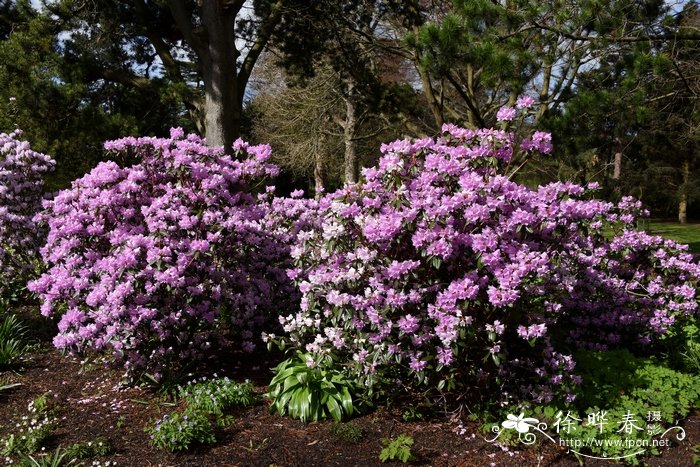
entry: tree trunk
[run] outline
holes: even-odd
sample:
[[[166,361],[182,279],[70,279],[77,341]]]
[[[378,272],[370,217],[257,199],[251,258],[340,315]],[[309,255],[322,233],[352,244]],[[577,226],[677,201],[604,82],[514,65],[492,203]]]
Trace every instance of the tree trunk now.
[[[353,96],[353,88],[351,85],[348,94],[345,99],[346,107],[346,116],[344,128],[345,160],[345,185],[357,183],[359,180],[359,157],[357,153],[357,143],[355,138],[357,130],[357,123],[356,107]]]
[[[235,38],[234,29],[235,13],[224,7],[224,3],[218,0],[202,0],[201,5],[202,21],[206,28],[206,39],[200,59],[203,76],[205,95],[204,111],[205,129],[205,137],[209,146],[223,146],[228,150],[235,139],[239,136],[242,110],[239,104],[236,61],[239,53],[235,46]]]
[[[319,143],[316,147],[314,157],[314,181],[315,195],[316,199],[320,199],[325,189],[326,183],[326,177],[325,154],[327,134],[322,129],[319,135]],[[329,119],[325,116],[324,122]]]
[[[690,176],[690,163],[687,159],[683,161],[682,168],[682,183],[680,187],[679,193],[678,216],[678,221],[682,224],[686,224],[688,220],[687,217],[688,191],[689,182]]]
[[[620,176],[621,176],[622,162],[622,154],[621,152],[617,152],[614,156],[613,174],[612,178],[615,180],[619,180]]]
[[[324,157],[322,151],[317,151],[315,155],[314,178],[316,198],[320,198],[325,188],[325,184],[326,174]]]

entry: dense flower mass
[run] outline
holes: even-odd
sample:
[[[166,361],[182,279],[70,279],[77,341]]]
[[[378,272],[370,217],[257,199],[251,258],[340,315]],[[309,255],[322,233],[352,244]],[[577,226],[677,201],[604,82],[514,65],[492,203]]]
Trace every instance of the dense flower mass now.
[[[50,157],[32,150],[28,142],[18,140],[22,132],[18,130],[10,134],[0,133],[0,295],[4,294],[7,288],[26,279],[26,273],[34,269],[35,264],[39,258],[39,249],[45,240],[46,230],[44,225],[33,218],[40,211],[44,193],[44,178],[55,166],[54,160]]]
[[[165,369],[190,361],[229,339],[248,352],[253,349],[261,329],[278,309],[291,307],[296,294],[285,274],[288,246],[280,230],[271,228],[278,211],[270,211],[271,201],[259,202],[252,188],[265,177],[277,174],[277,168],[269,163],[270,146],[250,146],[239,140],[234,145],[234,155],[224,154],[222,148],[208,148],[200,138],[175,129],[169,138],[127,138],[106,143],[105,148],[121,158],[140,161],[131,167],[121,167],[114,162],[104,162],[45,204],[49,228],[48,242],[41,252],[50,270],[29,286],[44,300],[40,310],[45,316],[60,315],[59,332],[53,343],[59,348],[77,351],[88,349],[106,351],[132,372],[149,370],[157,376]]]
[[[328,354],[343,361],[371,384],[379,374],[433,384],[497,390],[545,403],[556,396],[573,399],[576,383],[574,349],[583,347],[600,349],[649,343],[696,311],[695,287],[700,271],[681,245],[633,230],[634,219],[642,213],[640,202],[627,197],[617,204],[596,200],[591,195],[595,188],[560,182],[530,189],[501,175],[519,151],[549,153],[552,149],[550,135],[538,131],[524,140],[504,130],[467,130],[447,124],[437,139],[405,140],[384,145],[378,168],[365,169],[363,181],[320,200],[318,227],[301,232],[292,253],[296,266],[290,273],[303,293],[300,310],[280,318],[291,342],[323,360]],[[608,241],[603,231],[613,225],[619,233]],[[526,108],[530,101],[518,101],[518,108]],[[501,117],[513,118],[511,109]]]

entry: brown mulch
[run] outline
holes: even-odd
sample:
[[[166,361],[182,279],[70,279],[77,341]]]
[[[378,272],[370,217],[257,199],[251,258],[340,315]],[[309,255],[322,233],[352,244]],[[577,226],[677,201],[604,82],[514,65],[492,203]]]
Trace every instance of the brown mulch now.
[[[64,356],[44,344],[41,349],[30,354],[22,368],[16,371],[0,373],[0,383],[19,382],[23,386],[0,393],[0,439],[14,431],[15,425],[26,412],[28,402],[47,392],[58,407],[59,426],[48,441],[47,450],[104,437],[113,449],[110,455],[95,459],[101,462],[114,461],[120,466],[363,466],[380,465],[381,440],[404,433],[416,440],[412,450],[416,457],[415,465],[452,466],[554,466],[579,466],[578,460],[564,449],[545,441],[529,448],[502,448],[487,442],[475,423],[460,424],[446,419],[433,419],[416,422],[405,422],[398,411],[383,409],[353,419],[353,423],[363,428],[364,434],[358,443],[339,441],[329,431],[332,422],[303,424],[296,420],[269,414],[267,402],[235,412],[233,426],[217,431],[217,444],[210,446],[199,446],[188,452],[174,454],[151,446],[143,427],[175,409],[168,399],[149,389],[120,386],[120,373],[93,366],[85,369],[76,358]],[[696,413],[683,423],[688,438],[665,451],[661,456],[642,459],[645,464],[655,466],[692,466],[692,447],[700,442],[700,413]],[[239,380],[250,378],[262,395],[266,390],[264,384],[271,376],[271,362],[247,363],[238,365],[232,364],[218,373]],[[598,466],[613,464],[603,460],[587,460],[585,465]],[[94,458],[84,464],[92,465]]]

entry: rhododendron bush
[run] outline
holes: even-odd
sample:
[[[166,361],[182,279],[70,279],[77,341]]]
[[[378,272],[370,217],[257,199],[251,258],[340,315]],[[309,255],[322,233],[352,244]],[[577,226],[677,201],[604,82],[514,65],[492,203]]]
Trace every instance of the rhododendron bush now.
[[[32,150],[28,142],[18,140],[22,132],[18,130],[10,134],[0,133],[0,297],[10,293],[14,287],[26,282],[28,274],[34,271],[39,260],[39,250],[45,240],[46,230],[44,225],[34,220],[34,216],[39,212],[44,195],[44,178],[55,166],[54,160],[50,157]]]
[[[628,197],[617,204],[593,199],[594,185],[586,187],[561,182],[530,189],[502,175],[511,169],[517,152],[518,160],[553,150],[549,135],[540,131],[524,139],[504,130],[468,130],[445,124],[442,136],[435,139],[405,140],[384,145],[378,168],[364,169],[362,181],[325,197],[319,204],[319,227],[301,232],[293,254],[296,267],[290,271],[303,295],[300,309],[281,318],[289,342],[315,355],[306,362],[311,366],[334,360],[343,364],[370,385],[381,377],[411,385],[424,383],[444,389],[459,387],[505,400],[511,397],[548,403],[554,396],[573,400],[578,382],[573,354],[577,348],[637,347],[650,344],[696,311],[695,287],[700,271],[683,246],[634,230],[633,222],[642,212],[640,203]],[[618,233],[612,240],[604,237],[604,228],[614,224]]]
[[[276,325],[278,308],[291,308],[296,294],[285,272],[288,255],[287,239],[279,237],[289,230],[270,227],[285,209],[294,211],[294,200],[274,204],[264,192],[259,202],[253,190],[267,177],[277,174],[277,168],[269,163],[270,146],[250,146],[237,140],[233,155],[224,154],[222,148],[208,148],[200,138],[173,130],[170,138],[128,138],[106,143],[105,147],[115,158],[139,161],[134,165],[124,168],[111,161],[103,163],[45,204],[50,231],[47,245],[41,250],[49,271],[29,286],[42,297],[41,314],[60,316],[55,346],[72,351],[93,350],[108,352],[132,374],[147,370],[158,378],[164,371],[190,362],[229,340],[249,352],[272,315]]]

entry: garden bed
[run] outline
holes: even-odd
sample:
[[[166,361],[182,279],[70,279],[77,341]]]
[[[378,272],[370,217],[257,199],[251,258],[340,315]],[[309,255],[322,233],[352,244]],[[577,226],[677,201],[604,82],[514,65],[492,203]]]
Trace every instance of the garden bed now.
[[[111,448],[110,454],[85,460],[85,466],[99,461],[101,465],[145,466],[302,465],[380,465],[381,440],[404,433],[412,437],[415,443],[410,451],[416,456],[415,465],[469,466],[508,465],[579,465],[574,455],[546,441],[529,448],[516,447],[506,450],[486,441],[476,422],[461,422],[442,417],[407,422],[402,418],[402,408],[381,409],[353,419],[351,423],[362,430],[358,442],[332,435],[333,422],[303,424],[296,420],[269,414],[267,401],[263,399],[256,406],[233,410],[234,421],[232,425],[216,432],[217,443],[210,446],[196,446],[187,452],[173,453],[151,446],[144,428],[167,413],[177,409],[169,398],[151,388],[120,386],[120,373],[107,371],[98,366],[82,366],[78,359],[64,356],[46,344],[27,355],[21,370],[2,373],[3,383],[22,383],[19,387],[0,393],[0,437],[4,437],[16,430],[16,425],[27,412],[27,403],[45,393],[57,407],[58,424],[45,444],[46,452],[77,443],[95,442],[102,438]],[[696,412],[682,423],[688,437],[659,456],[642,459],[647,465],[670,466],[693,465],[693,447],[700,442],[700,415]],[[219,362],[211,362],[222,367],[219,376],[226,375],[239,381],[250,378],[259,394],[265,393],[273,364],[264,353],[238,364],[234,355],[226,366]],[[609,461],[588,459],[585,465],[612,465]]]

